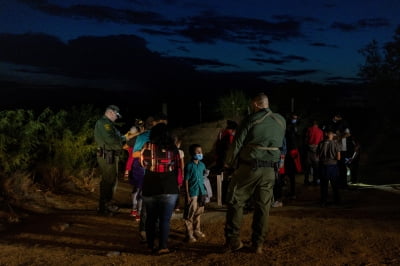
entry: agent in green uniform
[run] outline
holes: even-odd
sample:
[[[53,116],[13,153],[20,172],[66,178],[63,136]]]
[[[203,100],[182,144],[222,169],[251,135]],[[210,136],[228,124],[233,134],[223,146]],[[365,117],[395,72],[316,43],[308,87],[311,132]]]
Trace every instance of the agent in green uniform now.
[[[104,215],[111,214],[118,211],[118,207],[112,204],[113,195],[116,189],[118,172],[118,164],[119,156],[121,152],[123,144],[127,139],[127,136],[121,134],[115,126],[114,123],[117,119],[121,117],[118,106],[111,105],[106,108],[104,115],[96,122],[94,130],[94,137],[98,147],[97,160],[102,176],[100,183],[100,192],[98,213]]]
[[[243,209],[247,201],[252,196],[254,200],[254,212],[253,216],[251,241],[255,252],[259,254],[263,253],[263,245],[267,232],[267,228],[275,178],[276,165],[280,158],[280,152],[279,148],[282,145],[286,127],[285,120],[280,114],[274,113],[269,109],[269,104],[268,97],[262,93],[255,96],[251,102],[251,106],[253,113],[243,120],[236,133],[235,138],[228,152],[225,162],[225,167],[230,168],[236,168],[229,184],[227,194],[227,209],[225,229],[226,245],[232,251],[241,249],[243,244],[240,238],[240,229],[243,217]]]

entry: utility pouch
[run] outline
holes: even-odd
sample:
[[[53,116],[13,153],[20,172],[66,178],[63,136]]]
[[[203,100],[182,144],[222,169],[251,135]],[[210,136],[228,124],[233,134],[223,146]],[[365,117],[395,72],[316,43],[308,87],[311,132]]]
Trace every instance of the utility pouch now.
[[[115,161],[114,151],[110,150],[109,151],[105,151],[105,159],[107,164],[113,164]]]

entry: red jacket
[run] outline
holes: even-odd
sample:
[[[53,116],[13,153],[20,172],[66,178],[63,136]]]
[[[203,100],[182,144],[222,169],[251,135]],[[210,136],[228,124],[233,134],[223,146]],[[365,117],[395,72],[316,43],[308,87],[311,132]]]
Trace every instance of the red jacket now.
[[[319,125],[313,125],[307,129],[306,136],[306,141],[308,145],[318,145],[323,139],[323,131],[317,126]]]

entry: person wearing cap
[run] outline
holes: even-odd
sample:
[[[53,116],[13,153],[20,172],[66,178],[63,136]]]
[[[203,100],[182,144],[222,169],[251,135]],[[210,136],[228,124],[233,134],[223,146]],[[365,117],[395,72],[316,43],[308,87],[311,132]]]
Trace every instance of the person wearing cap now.
[[[94,138],[98,148],[97,157],[98,165],[101,173],[100,190],[98,213],[102,215],[111,215],[118,211],[118,207],[112,204],[113,195],[117,184],[118,166],[119,156],[122,150],[123,145],[130,137],[129,133],[123,136],[115,126],[114,122],[119,118],[122,118],[118,107],[114,105],[109,105],[106,109],[104,115],[96,122],[94,130]]]

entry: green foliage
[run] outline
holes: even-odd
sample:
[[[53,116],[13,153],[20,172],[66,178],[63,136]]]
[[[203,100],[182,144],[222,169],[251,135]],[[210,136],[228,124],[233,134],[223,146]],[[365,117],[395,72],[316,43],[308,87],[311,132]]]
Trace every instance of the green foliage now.
[[[93,129],[94,121],[98,118],[96,112],[92,106],[84,106],[79,108],[73,107],[70,112],[65,110],[61,110],[56,113],[48,108],[42,111],[39,115],[35,116],[32,110],[8,110],[0,112],[0,171],[8,176],[16,171],[29,172],[34,176],[38,176],[39,178],[48,177],[50,172],[55,173],[56,176],[49,175],[52,178],[64,178],[68,175],[81,172],[95,167],[95,146],[93,138]],[[50,169],[57,169],[57,171],[50,171]]]
[[[375,82],[383,78],[383,77],[380,76],[383,75],[383,58],[380,52],[377,41],[375,40],[374,40],[365,47],[359,50],[360,53],[364,56],[366,61],[364,65],[360,67],[359,76],[360,76],[368,81],[373,82]]]
[[[46,125],[41,121],[34,118],[33,112],[29,110],[27,111],[19,109],[20,110],[2,111],[0,114],[0,163],[1,171],[7,173],[22,169],[27,170],[32,166],[33,161],[38,160],[38,154],[37,152],[43,141],[43,132],[45,131]]]
[[[219,104],[218,111],[222,114],[224,118],[231,119],[235,120],[247,114],[249,103],[249,98],[245,95],[243,91],[237,90],[233,91],[230,91],[229,95],[224,96],[219,99]]]

